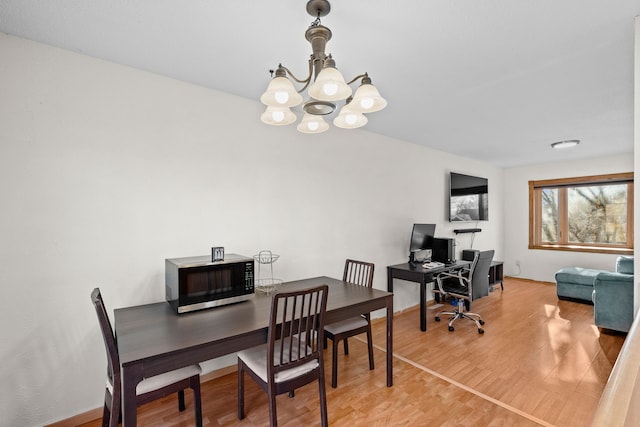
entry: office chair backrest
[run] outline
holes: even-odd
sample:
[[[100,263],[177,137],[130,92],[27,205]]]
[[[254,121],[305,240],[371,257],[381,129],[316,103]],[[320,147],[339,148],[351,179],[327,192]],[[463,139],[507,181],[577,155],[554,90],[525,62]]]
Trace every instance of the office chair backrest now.
[[[299,366],[316,359],[322,364],[322,351],[324,324],[324,317],[326,309],[328,286],[323,285],[315,288],[289,292],[280,292],[273,295],[268,335],[267,362],[267,374],[271,382],[278,372]]]
[[[472,286],[484,289],[488,288],[489,278],[488,278],[490,267],[495,251],[493,249],[488,251],[483,251],[479,252],[476,263],[475,267],[472,274]]]
[[[476,270],[480,255],[480,252],[476,251],[475,253],[474,251],[472,262],[469,267],[469,274],[468,278],[473,281],[473,275]]]
[[[108,368],[108,374],[114,387],[120,387],[120,365],[116,342],[114,336],[112,327],[105,308],[103,302],[99,288],[95,288],[91,294],[91,298],[95,307],[107,354]]]
[[[346,259],[343,277],[343,281],[371,288],[372,287],[374,271],[374,264],[356,260]]]

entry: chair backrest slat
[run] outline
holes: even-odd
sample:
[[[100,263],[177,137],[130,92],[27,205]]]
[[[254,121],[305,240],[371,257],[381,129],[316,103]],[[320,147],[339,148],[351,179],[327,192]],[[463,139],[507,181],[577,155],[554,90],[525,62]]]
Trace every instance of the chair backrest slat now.
[[[313,359],[318,359],[322,364],[322,344],[328,287],[327,284],[319,287],[297,291],[287,292],[278,292],[273,295],[268,336],[267,359],[267,372],[269,376],[274,376],[277,372],[303,364]]]
[[[374,264],[350,259],[346,259],[343,277],[343,281],[367,287],[372,287],[374,270]]]

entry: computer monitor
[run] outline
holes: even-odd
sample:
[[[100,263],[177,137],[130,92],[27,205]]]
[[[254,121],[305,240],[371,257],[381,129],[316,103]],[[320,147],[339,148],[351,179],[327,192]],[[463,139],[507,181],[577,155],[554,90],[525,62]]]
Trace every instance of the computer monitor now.
[[[432,248],[432,242],[434,237],[436,224],[414,224],[411,239],[409,251],[410,251],[409,258],[409,262],[413,264],[416,262],[416,253],[425,250]]]

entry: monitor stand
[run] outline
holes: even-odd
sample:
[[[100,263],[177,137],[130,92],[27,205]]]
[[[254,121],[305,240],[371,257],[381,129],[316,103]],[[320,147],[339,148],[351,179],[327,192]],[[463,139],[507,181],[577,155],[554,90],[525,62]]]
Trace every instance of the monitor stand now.
[[[409,257],[409,264],[410,268],[414,269],[417,265],[415,258],[415,252],[411,251]]]

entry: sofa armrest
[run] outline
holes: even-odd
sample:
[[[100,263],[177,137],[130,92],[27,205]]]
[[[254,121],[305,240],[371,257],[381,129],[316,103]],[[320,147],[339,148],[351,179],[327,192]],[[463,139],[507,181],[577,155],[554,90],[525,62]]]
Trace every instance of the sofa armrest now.
[[[634,256],[628,256],[622,255],[617,257],[616,262],[616,272],[621,273],[634,275]]]
[[[602,272],[596,275],[594,282],[593,298],[594,306],[594,318],[596,326],[619,331],[627,332],[633,320],[634,288],[634,276],[630,274],[625,274],[613,272]]]

